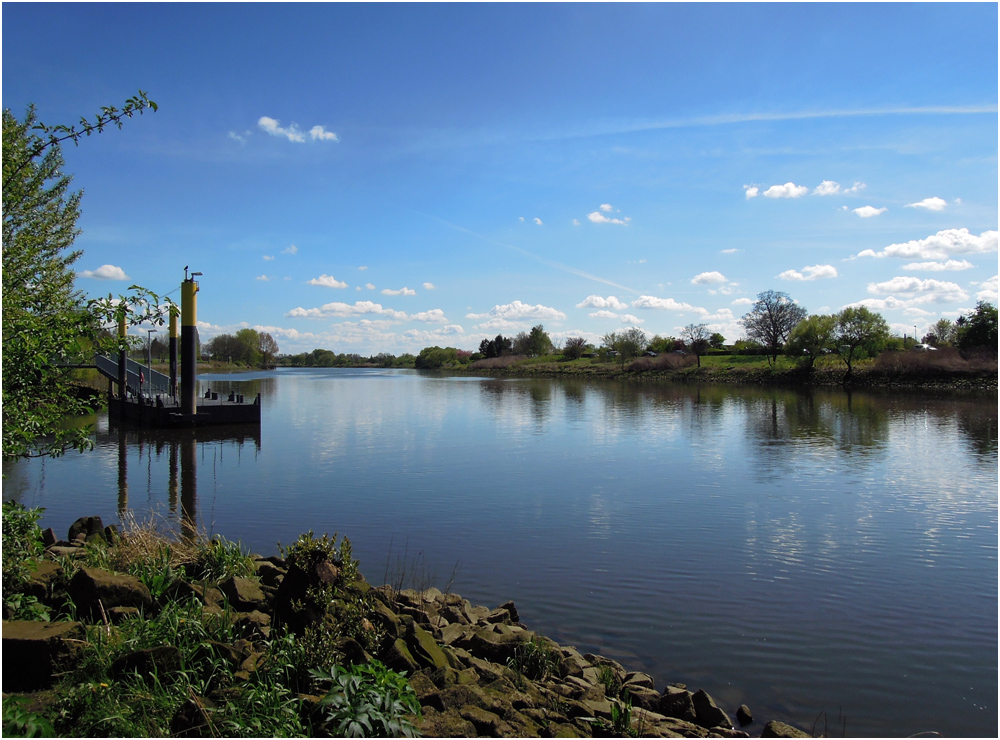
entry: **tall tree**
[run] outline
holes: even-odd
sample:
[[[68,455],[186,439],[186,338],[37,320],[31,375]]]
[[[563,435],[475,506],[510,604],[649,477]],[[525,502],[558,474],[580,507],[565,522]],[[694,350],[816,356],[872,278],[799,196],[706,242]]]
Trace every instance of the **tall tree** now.
[[[8,108],[3,110],[2,340],[2,455],[6,458],[61,454],[69,449],[89,448],[89,428],[65,429],[61,422],[65,417],[90,410],[68,377],[66,365],[101,341],[99,334],[101,325],[125,313],[135,318],[137,308],[155,316],[148,298],[157,296],[132,286],[140,295],[127,298],[87,301],[75,290],[72,266],[82,253],[71,249],[78,232],[81,193],[70,191],[71,177],[64,173],[60,142],[78,139],[112,124],[120,126],[124,118],[156,105],[142,95],[127,102],[125,109],[104,108],[93,123],[81,118],[81,128],[62,126],[50,127],[38,122],[34,107],[30,105],[23,120],[18,120]]]
[[[700,368],[700,357],[707,352],[711,335],[706,324],[689,324],[682,330],[681,335],[689,346],[691,351],[696,355],[698,365]]]
[[[998,310],[996,306],[984,301],[979,301],[974,311],[968,316],[962,315],[957,322],[957,343],[960,349],[964,352],[971,350],[985,350],[997,353],[998,331]]]
[[[539,356],[549,354],[552,350],[553,345],[548,333],[544,330],[543,325],[540,324],[533,327],[528,336],[528,354],[532,356]]]
[[[786,347],[786,352],[794,356],[803,357],[807,360],[809,369],[814,366],[816,358],[831,348],[836,324],[836,317],[828,315],[812,315],[797,324],[791,332]]]
[[[579,359],[582,355],[586,347],[587,341],[581,337],[571,337],[566,340],[563,351],[563,355],[570,359]]]
[[[758,294],[757,299],[752,308],[741,320],[748,339],[758,342],[768,349],[769,363],[773,364],[786,342],[791,331],[807,314],[806,309],[798,305],[784,292],[769,290]]]
[[[247,365],[254,366],[259,364],[260,356],[259,350],[260,340],[260,336],[258,332],[251,328],[244,328],[237,331],[235,337],[239,345],[239,360]]]
[[[884,348],[890,334],[888,325],[881,315],[871,311],[864,306],[846,308],[836,315],[836,323],[833,336],[833,342],[838,353],[847,366],[849,376],[853,371],[853,363],[866,357],[873,357]]]
[[[261,359],[261,365],[266,368],[272,366],[279,351],[278,344],[271,334],[267,332],[259,332],[257,349]],[[389,362],[386,366],[391,366],[391,355],[389,355]],[[385,358],[379,357],[384,362]]]

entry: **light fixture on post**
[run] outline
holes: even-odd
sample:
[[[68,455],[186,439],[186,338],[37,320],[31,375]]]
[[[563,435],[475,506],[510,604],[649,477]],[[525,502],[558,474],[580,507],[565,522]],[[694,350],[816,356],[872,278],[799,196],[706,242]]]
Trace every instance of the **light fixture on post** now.
[[[158,329],[147,329],[147,377],[149,385],[149,398],[152,399],[152,382],[151,359],[151,337],[152,333],[158,333]]]

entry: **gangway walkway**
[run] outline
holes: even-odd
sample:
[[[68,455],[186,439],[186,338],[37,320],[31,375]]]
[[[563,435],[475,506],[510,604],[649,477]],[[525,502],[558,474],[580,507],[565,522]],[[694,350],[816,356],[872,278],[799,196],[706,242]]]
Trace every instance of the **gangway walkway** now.
[[[143,379],[142,386],[142,392],[150,396],[160,393],[169,395],[170,389],[169,376],[154,370],[151,370],[146,366],[129,359],[126,366],[127,377],[126,382],[127,386],[133,389],[140,389],[140,373]],[[118,362],[102,355],[95,355],[95,363],[98,370],[101,374],[113,381],[118,382]]]

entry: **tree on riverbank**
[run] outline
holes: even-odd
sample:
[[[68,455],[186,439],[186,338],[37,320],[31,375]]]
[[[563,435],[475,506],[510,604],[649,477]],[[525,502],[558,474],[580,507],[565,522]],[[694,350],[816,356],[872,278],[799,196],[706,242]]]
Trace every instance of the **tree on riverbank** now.
[[[799,322],[806,318],[807,313],[806,309],[798,305],[784,292],[769,290],[758,294],[757,299],[752,308],[741,320],[748,339],[758,342],[768,349],[768,357],[772,364],[777,358],[788,339],[790,333]]]
[[[964,353],[973,350],[984,350],[991,351],[996,355],[998,339],[998,310],[996,306],[984,301],[980,301],[973,312],[968,316],[961,316],[957,322],[957,344]]]
[[[697,366],[701,367],[701,356],[705,354],[710,346],[710,339],[711,335],[706,324],[689,324],[682,330],[681,335],[697,359]]]
[[[119,314],[152,313],[158,297],[132,286],[139,293],[128,298],[87,301],[74,287],[75,273],[71,267],[83,252],[70,250],[77,235],[82,191],[70,191],[72,177],[64,172],[60,143],[101,131],[108,125],[122,126],[123,119],[157,106],[140,91],[140,97],[130,99],[122,110],[108,106],[91,122],[81,118],[80,126],[47,126],[37,121],[34,107],[30,105],[23,120],[18,120],[8,108],[3,110],[3,139],[2,374],[3,402],[2,451],[5,458],[63,454],[67,449],[86,449],[90,445],[88,428],[67,430],[61,422],[68,416],[90,411],[88,402],[79,396],[66,367],[102,341],[100,326]]]
[[[812,315],[798,323],[791,332],[785,348],[786,354],[806,359],[810,368],[814,366],[815,361],[820,355],[832,351],[833,337],[836,326],[836,317],[829,315]]]
[[[883,317],[864,306],[846,308],[836,315],[836,322],[832,338],[835,349],[847,366],[849,376],[853,372],[853,362],[866,357],[874,357],[882,350],[889,337],[889,328]]]

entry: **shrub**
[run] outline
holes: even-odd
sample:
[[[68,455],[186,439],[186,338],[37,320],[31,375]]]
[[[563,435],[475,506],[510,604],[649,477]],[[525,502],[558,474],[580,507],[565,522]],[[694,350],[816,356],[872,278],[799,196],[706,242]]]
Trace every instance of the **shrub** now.
[[[671,371],[693,366],[697,364],[697,358],[693,355],[684,355],[672,353],[668,353],[650,357],[642,357],[630,363],[625,370],[629,372]]]

